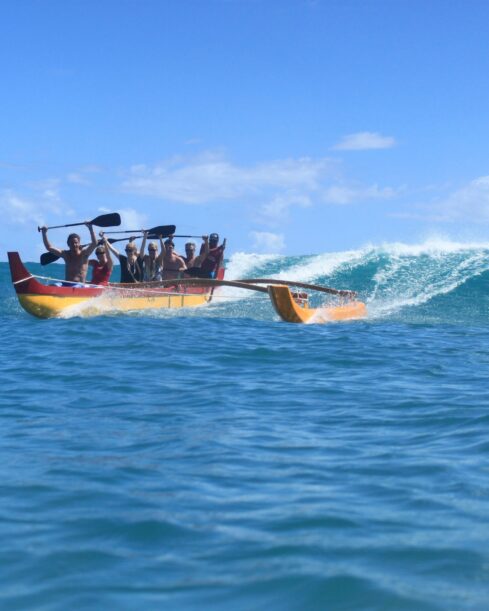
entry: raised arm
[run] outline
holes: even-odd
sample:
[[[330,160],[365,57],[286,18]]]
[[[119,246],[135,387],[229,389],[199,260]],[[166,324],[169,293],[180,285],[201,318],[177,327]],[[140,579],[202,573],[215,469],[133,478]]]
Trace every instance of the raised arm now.
[[[43,242],[45,247],[48,251],[61,257],[63,256],[63,251],[60,249],[56,247],[52,246],[47,236],[47,232],[48,230],[46,226],[41,227]]]
[[[163,268],[164,257],[166,251],[162,236],[161,235],[157,237],[159,237],[160,247],[160,253],[157,258],[157,261],[161,268]]]
[[[208,234],[201,237],[204,243],[203,246],[204,247],[202,252],[200,255],[202,258],[202,262],[208,256],[209,252],[209,238]]]
[[[145,254],[145,250],[148,232],[146,231],[144,231],[143,236],[143,238],[139,255],[139,258],[144,259]]]
[[[201,248],[202,252],[195,258],[193,265],[193,267],[200,267],[209,254],[209,238],[207,235],[203,235],[202,238],[203,242],[204,242]]]
[[[108,255],[111,251],[120,261],[120,254],[118,250],[106,239],[103,232],[99,232],[101,236],[104,241],[104,243],[108,249]]]
[[[85,224],[89,230],[91,239],[91,243],[83,249],[83,253],[87,256],[89,256],[97,246],[97,239],[94,232],[93,225],[89,222],[85,222]]]
[[[113,267],[113,262],[110,250],[110,244],[105,236],[103,238],[103,244],[105,249],[107,262],[107,266],[111,271]]]

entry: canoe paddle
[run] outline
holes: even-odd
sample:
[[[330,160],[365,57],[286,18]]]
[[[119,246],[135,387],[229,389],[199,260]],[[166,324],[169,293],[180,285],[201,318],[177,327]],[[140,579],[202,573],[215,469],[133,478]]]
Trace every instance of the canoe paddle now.
[[[137,233],[143,233],[146,231],[152,235],[166,237],[173,235],[176,229],[176,225],[169,225],[165,226],[160,226],[154,227],[148,230],[143,229],[122,231],[109,231],[104,233],[108,234],[121,233],[128,233],[132,234]]]
[[[90,224],[94,225],[98,227],[106,227],[119,226],[121,223],[121,216],[117,213],[110,213],[108,214],[101,215],[90,221]],[[85,225],[85,222],[78,222],[80,223],[75,223],[48,227],[47,229],[61,228]],[[41,232],[41,227],[38,226],[38,231]]]
[[[173,235],[173,237],[178,238],[198,238],[202,239],[203,236],[201,235]]]
[[[46,252],[40,255],[40,263],[44,266],[54,262],[60,258],[60,256],[50,252]],[[111,239],[106,240],[111,244],[122,241],[132,241],[142,236],[132,236],[116,239],[111,238]],[[98,245],[103,244],[103,240],[99,240]],[[89,244],[85,244],[80,248],[85,248]]]

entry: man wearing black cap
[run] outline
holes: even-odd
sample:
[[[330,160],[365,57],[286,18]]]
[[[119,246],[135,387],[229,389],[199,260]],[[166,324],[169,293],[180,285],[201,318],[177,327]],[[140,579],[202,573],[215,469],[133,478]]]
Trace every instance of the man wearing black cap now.
[[[214,278],[224,255],[224,251],[226,244],[226,238],[220,246],[218,246],[219,236],[217,233],[211,233],[209,237],[209,251],[206,258],[202,263],[200,268],[202,273],[206,277]]]

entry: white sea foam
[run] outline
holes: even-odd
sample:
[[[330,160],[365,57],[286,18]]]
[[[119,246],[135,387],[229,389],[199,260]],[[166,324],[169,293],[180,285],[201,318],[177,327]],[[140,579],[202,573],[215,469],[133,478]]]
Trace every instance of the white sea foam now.
[[[267,264],[285,258],[279,255],[268,255],[238,252],[233,254],[227,264],[226,275],[226,279],[236,279],[249,277],[253,274],[255,269],[264,267]]]
[[[340,288],[358,289],[349,283],[350,272],[372,265],[374,274],[369,280],[370,288],[360,297],[368,303],[370,317],[385,317],[405,308],[425,304],[435,297],[449,293],[470,279],[486,270],[489,256],[489,242],[455,242],[436,235],[420,243],[412,244],[398,242],[366,245],[357,250],[326,253],[304,257],[298,261],[284,256],[266,256],[239,252],[228,269],[227,278],[250,277],[263,274],[263,268],[272,263],[273,273],[267,273],[267,277],[294,281],[327,283],[327,277],[333,275],[337,278],[343,278]],[[226,296],[233,295],[237,300],[251,297],[242,291],[232,289]]]
[[[291,257],[238,252],[232,255],[227,264],[226,279],[231,280],[246,277],[269,277],[274,279],[325,284],[333,284],[335,288],[360,290],[360,298],[368,304],[369,318],[382,318],[403,310],[424,304],[436,297],[450,293],[472,278],[486,271],[489,257],[489,243],[469,243],[455,242],[439,237],[433,237],[421,243],[407,244],[398,242],[366,245],[359,249],[298,257]],[[266,301],[267,297],[262,294],[231,287],[221,287],[216,293],[210,308],[216,315],[246,311],[248,316],[269,311],[256,303],[258,299]],[[105,313],[117,312],[117,307],[108,293],[93,300],[73,306],[63,313],[63,317],[82,316]]]
[[[389,315],[406,307],[418,306],[426,303],[438,296],[450,293],[471,278],[480,274],[487,269],[487,252],[489,244],[473,243],[459,243],[433,238],[421,244],[411,245],[397,243],[384,245],[371,249],[381,257],[387,257],[384,266],[379,267],[373,278],[374,288],[368,298],[370,316],[381,317]]]

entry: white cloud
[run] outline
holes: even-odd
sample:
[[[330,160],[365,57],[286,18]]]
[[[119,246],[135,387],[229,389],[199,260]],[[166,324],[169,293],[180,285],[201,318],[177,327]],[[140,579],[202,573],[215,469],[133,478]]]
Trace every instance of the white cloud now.
[[[249,234],[253,241],[252,248],[262,253],[273,254],[279,253],[285,249],[285,242],[283,234],[277,234],[269,232],[262,232],[254,231]]]
[[[483,223],[489,223],[489,176],[482,176],[471,181],[466,185],[443,198],[439,198],[433,201],[413,204],[410,210],[400,211],[390,215],[394,217],[422,221],[452,223],[456,222]]]
[[[261,208],[261,212],[267,222],[283,220],[287,216],[289,208],[294,205],[301,207],[309,207],[312,203],[310,198],[307,194],[302,195],[298,194],[284,193],[286,194],[279,194]]]
[[[147,215],[131,208],[126,208],[117,210],[121,217],[121,225],[117,228],[110,228],[106,231],[132,231],[136,232],[141,230],[148,229],[148,219]],[[99,207],[98,212],[105,214],[114,212],[114,210],[106,207]]]
[[[333,147],[334,150],[362,150],[381,149],[392,148],[396,143],[395,138],[388,136],[382,136],[381,134],[374,132],[357,132],[359,133],[350,134],[343,137],[342,140]]]
[[[44,218],[41,212],[34,202],[19,196],[10,190],[3,190],[0,194],[0,213],[4,222],[11,224],[17,224],[22,225],[30,223],[44,224]]]
[[[315,203],[346,204],[374,199],[384,199],[397,196],[397,191],[391,188],[382,188],[376,185],[366,186],[351,186],[344,181],[338,185],[338,162],[329,158],[315,158],[308,157],[273,160],[248,166],[235,165],[221,154],[207,152],[195,157],[175,157],[152,166],[140,165],[131,167],[122,187],[128,191],[186,204],[203,204],[211,202],[238,202],[254,208],[263,222],[273,226],[287,218],[288,212],[292,206],[307,207]]]
[[[4,222],[13,225],[19,225],[34,224],[41,225],[46,224],[48,216],[58,216],[62,214],[69,216],[74,212],[65,206],[62,202],[57,189],[57,184],[52,181],[46,181],[37,185],[38,192],[34,197],[27,197],[19,194],[10,189],[0,190],[0,213]]]
[[[119,210],[121,217],[121,225],[118,229],[131,231],[141,229],[148,229],[147,220],[147,215],[139,212],[133,209],[128,208]]]
[[[364,201],[368,199],[389,199],[395,197],[398,193],[398,191],[389,187],[381,188],[374,184],[374,185],[367,187],[355,187],[336,185],[326,188],[322,195],[324,202],[334,204],[349,204],[358,201]]]
[[[191,158],[176,157],[152,167],[144,165],[133,166],[130,170],[130,174],[123,184],[123,188],[129,191],[189,204],[207,203],[211,201],[237,199],[251,195],[262,194],[266,191],[296,189],[308,191],[318,189],[335,163],[327,158],[313,159],[309,158],[287,159],[261,163],[248,167],[235,165],[220,155],[206,153],[197,157]]]
[[[87,178],[87,174],[91,175],[95,174],[99,174],[103,171],[101,167],[96,165],[87,165],[78,169],[67,174],[66,179],[67,182],[73,184],[86,185],[90,185],[91,181]]]
[[[90,184],[88,180],[81,173],[73,172],[67,175],[66,179],[68,183],[84,185],[86,185]]]
[[[476,222],[489,222],[489,176],[483,176],[473,180],[465,186],[453,193],[444,200],[438,202],[434,205],[434,209],[438,212],[439,220],[454,222],[460,220],[466,220]]]

